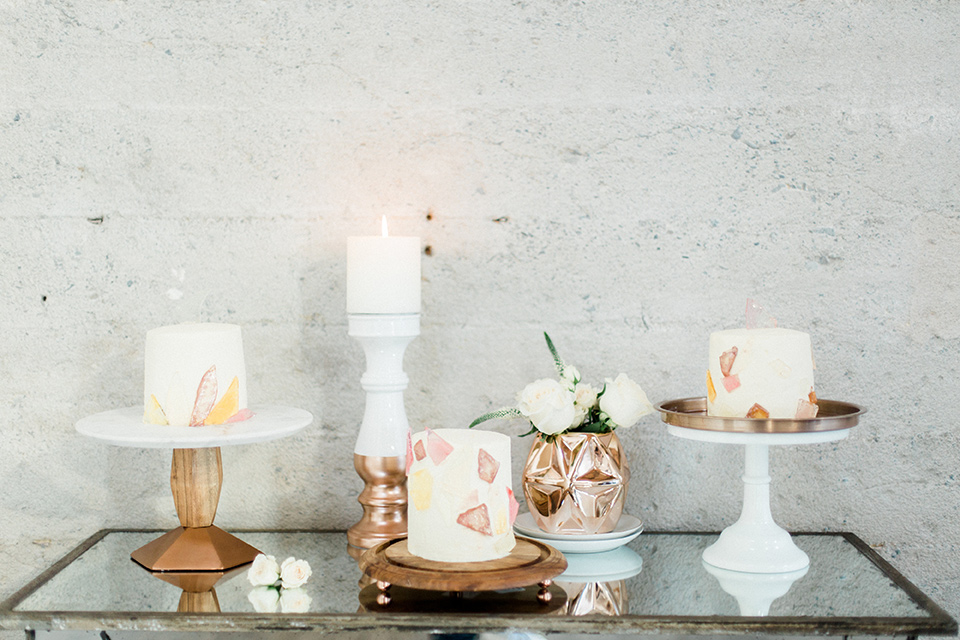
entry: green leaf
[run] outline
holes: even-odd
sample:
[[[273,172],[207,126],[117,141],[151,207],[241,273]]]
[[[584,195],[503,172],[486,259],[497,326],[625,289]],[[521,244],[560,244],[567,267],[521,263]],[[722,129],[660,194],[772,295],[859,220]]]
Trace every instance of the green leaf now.
[[[514,407],[506,407],[495,411],[486,413],[478,417],[470,424],[468,428],[472,428],[477,425],[488,420],[511,417],[523,417],[519,410]]]
[[[565,366],[563,361],[560,357],[551,339],[545,331],[544,336],[549,350],[554,360],[554,363],[559,375],[562,377]]]
[[[531,426],[531,429],[527,432],[523,434],[522,434],[518,437],[525,437],[535,433],[539,431],[537,429],[535,426]]]
[[[593,433],[603,434],[613,430],[608,425],[601,421],[597,421],[582,425],[570,431],[576,432]]]

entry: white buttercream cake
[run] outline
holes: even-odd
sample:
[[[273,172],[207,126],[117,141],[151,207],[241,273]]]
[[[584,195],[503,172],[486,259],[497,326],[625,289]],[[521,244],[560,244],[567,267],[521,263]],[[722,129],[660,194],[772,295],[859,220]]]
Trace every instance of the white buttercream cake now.
[[[414,555],[439,562],[473,562],[497,559],[508,555],[516,544],[512,528],[519,507],[511,487],[510,439],[505,435],[489,431],[461,429],[428,430],[412,435],[407,457],[408,489],[408,551]]]
[[[145,350],[144,377],[144,423],[179,426],[197,426],[233,422],[248,418],[245,369],[241,330],[238,325],[210,323],[186,323],[158,328],[147,332]]]
[[[707,414],[712,416],[766,418],[812,418],[817,416],[817,408],[813,374],[814,366],[809,335],[803,332],[779,328],[759,328],[755,329],[738,329],[715,332],[710,336],[707,378]]]

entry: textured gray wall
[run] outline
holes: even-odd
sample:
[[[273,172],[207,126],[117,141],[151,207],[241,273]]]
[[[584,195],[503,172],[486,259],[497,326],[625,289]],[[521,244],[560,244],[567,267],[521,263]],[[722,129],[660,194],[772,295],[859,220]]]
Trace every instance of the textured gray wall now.
[[[702,393],[708,332],[741,325],[745,298],[757,297],[787,326],[812,333],[820,396],[862,403],[871,410],[847,442],[774,450],[774,516],[789,529],[855,531],[952,612],[960,615],[960,438],[954,425],[960,372],[959,41],[960,4],[899,0],[868,2],[471,2],[457,3],[228,0],[202,3],[81,0],[8,0],[0,9],[0,420],[5,438],[0,484],[0,598],[8,595],[77,542],[102,526],[165,527],[176,524],[167,482],[169,453],[109,447],[77,436],[72,424],[84,415],[140,401],[143,335],[151,327],[189,319],[235,322],[244,327],[252,399],[305,407],[319,417],[314,427],[286,441],[224,450],[225,486],[217,522],[226,527],[344,527],[356,520],[359,485],[350,457],[362,411],[362,351],[346,334],[344,288],[345,236],[376,232],[380,214],[390,214],[395,232],[420,236],[433,251],[423,261],[423,333],[407,351],[408,411],[414,426],[461,426],[551,370],[541,331],[591,380],[627,371],[657,400]],[[738,514],[742,455],[724,447],[672,439],[652,416],[624,436],[636,472],[628,508],[653,529],[716,529]],[[514,465],[518,468],[528,442],[516,440]]]

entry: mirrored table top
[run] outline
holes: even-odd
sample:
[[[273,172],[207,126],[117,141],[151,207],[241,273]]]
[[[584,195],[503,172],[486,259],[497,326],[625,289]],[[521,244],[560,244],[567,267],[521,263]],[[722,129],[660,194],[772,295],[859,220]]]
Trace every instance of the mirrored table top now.
[[[567,595],[566,600],[539,611],[527,601],[514,608],[508,600],[526,598],[526,593],[508,594],[488,611],[469,594],[460,595],[461,611],[456,594],[429,591],[415,604],[372,608],[361,605],[361,588],[373,589],[348,553],[344,532],[290,531],[234,531],[239,537],[279,560],[292,556],[309,561],[314,573],[302,589],[279,599],[249,584],[244,567],[222,576],[172,577],[148,572],[130,559],[130,552],[158,536],[156,531],[105,530],[97,533],[0,606],[0,629],[87,629],[247,631],[284,630],[364,631],[373,628],[396,631],[437,630],[468,632],[525,629],[542,633],[591,633],[612,635],[644,633],[765,633],[781,635],[956,635],[957,622],[859,539],[849,533],[795,534],[794,541],[811,559],[810,569],[793,574],[769,575],[724,572],[703,564],[700,553],[718,537],[708,533],[645,533],[623,548],[598,554],[568,554],[569,570],[554,581]]]

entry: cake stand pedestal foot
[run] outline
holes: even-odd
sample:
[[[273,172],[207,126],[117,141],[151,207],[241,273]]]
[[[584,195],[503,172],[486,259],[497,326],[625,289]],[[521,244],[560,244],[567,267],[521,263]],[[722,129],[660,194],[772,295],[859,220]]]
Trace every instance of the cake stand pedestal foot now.
[[[376,599],[377,604],[384,606],[388,605],[391,601],[391,597],[389,591],[391,583],[384,581],[376,581],[376,585],[379,592]]]
[[[542,603],[548,603],[552,600],[552,595],[549,590],[549,588],[552,584],[552,580],[544,580],[538,583],[539,589],[537,596],[537,599]]]
[[[178,517],[182,525],[133,552],[130,557],[150,571],[222,571],[251,562],[260,552],[249,544],[213,525],[222,484],[222,464],[219,446],[199,449],[174,449],[171,470],[171,486]]]
[[[753,573],[782,573],[798,571],[809,566],[809,557],[796,546],[788,533],[774,522],[770,508],[769,446],[765,444],[746,444],[743,509],[738,521],[723,531],[718,541],[704,551],[702,557],[707,564],[726,570]]]

